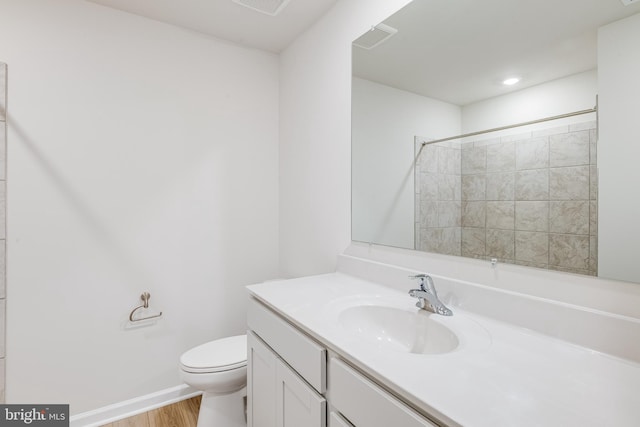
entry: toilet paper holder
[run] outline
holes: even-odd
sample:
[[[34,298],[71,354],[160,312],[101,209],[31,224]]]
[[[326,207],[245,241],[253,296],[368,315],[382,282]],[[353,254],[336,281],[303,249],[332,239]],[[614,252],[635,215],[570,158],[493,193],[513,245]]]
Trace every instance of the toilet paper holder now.
[[[134,318],[134,314],[141,309],[145,309],[149,307],[149,300],[151,296],[149,292],[144,292],[140,297],[143,303],[142,305],[138,306],[132,310],[129,316],[129,322],[137,322],[157,318],[161,317],[163,313],[159,312],[158,314],[145,317],[138,318]]]

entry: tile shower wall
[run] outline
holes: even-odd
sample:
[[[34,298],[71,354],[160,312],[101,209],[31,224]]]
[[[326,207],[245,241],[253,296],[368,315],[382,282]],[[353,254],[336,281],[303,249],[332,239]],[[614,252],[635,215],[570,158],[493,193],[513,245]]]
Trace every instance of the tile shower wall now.
[[[461,202],[461,149],[448,142],[422,146],[423,139],[417,138],[416,143],[416,172],[415,177],[416,201],[415,228],[416,246],[418,250],[454,255],[461,255]]]
[[[587,122],[492,139],[425,147],[417,158],[416,170],[416,248],[420,250],[485,259],[495,258],[504,262],[597,276],[597,179],[596,122]],[[452,165],[459,158],[459,167]],[[459,206],[460,214],[453,212]]]
[[[5,265],[6,261],[5,253],[6,243],[6,228],[5,224],[6,220],[6,93],[7,65],[0,62],[0,403],[4,403],[5,399],[5,320],[6,294]]]

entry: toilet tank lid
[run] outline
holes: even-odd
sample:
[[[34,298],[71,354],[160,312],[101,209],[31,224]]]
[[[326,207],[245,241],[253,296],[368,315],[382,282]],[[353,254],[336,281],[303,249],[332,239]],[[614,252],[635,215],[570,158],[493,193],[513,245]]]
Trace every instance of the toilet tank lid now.
[[[203,368],[220,368],[246,364],[247,354],[246,335],[239,335],[237,336],[227,337],[205,343],[189,350],[182,355],[179,362],[185,367],[202,369]]]

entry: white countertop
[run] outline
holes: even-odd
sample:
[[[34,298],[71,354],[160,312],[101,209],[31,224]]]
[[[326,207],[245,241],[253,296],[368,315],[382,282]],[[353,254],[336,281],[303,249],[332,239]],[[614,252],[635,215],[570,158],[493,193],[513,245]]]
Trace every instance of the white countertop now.
[[[354,364],[415,407],[452,426],[559,426],[640,427],[640,364],[601,353],[502,322],[468,312],[453,306],[454,317],[433,315],[435,320],[447,326],[459,336],[460,346],[451,353],[426,355],[385,349],[368,340],[357,337],[339,324],[338,317],[343,309],[352,305],[381,303],[406,310],[415,310],[415,300],[403,292],[341,273],[323,275],[265,283],[248,287],[252,295],[278,311],[292,322],[326,346]]]

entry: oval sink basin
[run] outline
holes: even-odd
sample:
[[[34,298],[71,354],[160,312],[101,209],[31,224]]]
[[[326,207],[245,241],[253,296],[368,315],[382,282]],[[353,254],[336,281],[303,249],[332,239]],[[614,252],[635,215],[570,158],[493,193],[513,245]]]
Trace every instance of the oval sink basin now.
[[[338,321],[344,328],[358,336],[371,342],[377,343],[379,347],[389,350],[421,354],[438,354],[451,352],[457,348],[459,344],[458,337],[447,327],[431,318],[436,315],[422,310],[408,311],[392,307],[387,307],[375,305],[360,305],[347,308],[340,313]]]

